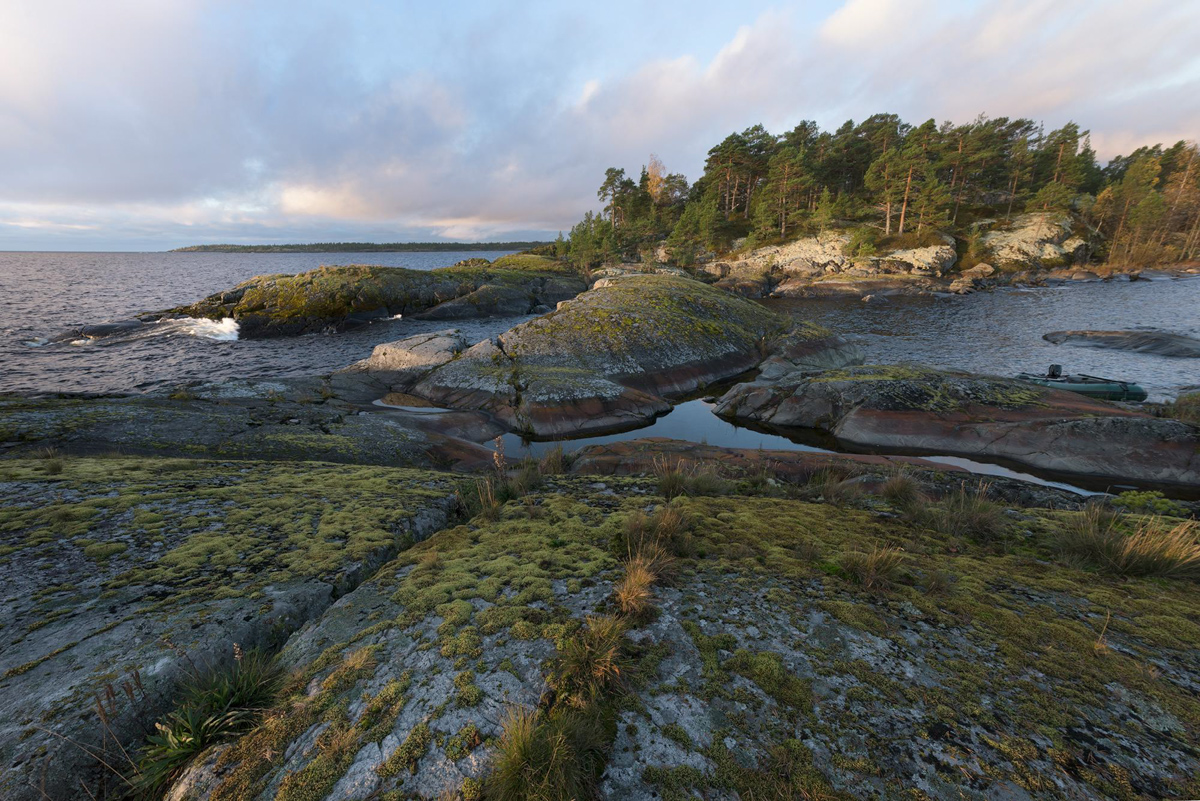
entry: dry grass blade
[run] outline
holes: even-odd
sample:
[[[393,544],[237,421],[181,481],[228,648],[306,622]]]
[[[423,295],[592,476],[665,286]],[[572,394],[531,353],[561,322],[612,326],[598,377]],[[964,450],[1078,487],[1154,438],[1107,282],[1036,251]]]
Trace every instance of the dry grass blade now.
[[[652,586],[656,576],[650,561],[642,556],[637,556],[626,563],[625,576],[614,588],[614,596],[622,613],[632,618],[639,618],[645,615],[651,607],[653,600]]]
[[[903,553],[898,547],[874,547],[870,552],[854,551],[843,554],[839,561],[840,566],[851,580],[870,590],[888,588],[898,579],[903,561]]]

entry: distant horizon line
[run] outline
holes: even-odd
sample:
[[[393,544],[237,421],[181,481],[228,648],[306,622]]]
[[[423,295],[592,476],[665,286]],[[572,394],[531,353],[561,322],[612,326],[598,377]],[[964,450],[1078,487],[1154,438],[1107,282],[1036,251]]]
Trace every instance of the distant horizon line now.
[[[383,243],[361,242],[326,242],[240,245],[228,243],[193,245],[163,249],[95,248],[76,249],[62,248],[45,249],[27,248],[0,248],[0,253],[168,253],[191,252],[419,252],[490,250],[522,250],[553,243],[553,240],[520,240],[516,241],[481,242],[397,242]],[[349,249],[343,250],[334,249],[333,245]]]

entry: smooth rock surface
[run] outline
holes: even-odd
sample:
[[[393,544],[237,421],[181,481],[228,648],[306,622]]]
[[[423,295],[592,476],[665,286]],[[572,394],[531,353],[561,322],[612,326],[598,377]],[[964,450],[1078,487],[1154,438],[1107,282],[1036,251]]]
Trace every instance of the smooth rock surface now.
[[[713,412],[727,417],[786,427],[818,428],[853,446],[1002,458],[1048,471],[1139,482],[1187,485],[1200,484],[1200,430],[1183,422],[1157,418],[1073,393],[1005,379],[903,366],[864,366],[813,374],[790,373],[777,380],[736,385],[721,398]]]

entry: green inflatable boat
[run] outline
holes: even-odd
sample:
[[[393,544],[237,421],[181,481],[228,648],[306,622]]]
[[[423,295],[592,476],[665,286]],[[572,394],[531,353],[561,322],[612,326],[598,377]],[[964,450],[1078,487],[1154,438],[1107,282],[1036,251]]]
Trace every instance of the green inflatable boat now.
[[[1051,365],[1045,376],[1021,372],[1016,379],[1048,387],[1062,389],[1099,399],[1108,400],[1141,402],[1147,399],[1147,392],[1137,384],[1130,382],[1081,374],[1077,375],[1062,375],[1061,365]]]

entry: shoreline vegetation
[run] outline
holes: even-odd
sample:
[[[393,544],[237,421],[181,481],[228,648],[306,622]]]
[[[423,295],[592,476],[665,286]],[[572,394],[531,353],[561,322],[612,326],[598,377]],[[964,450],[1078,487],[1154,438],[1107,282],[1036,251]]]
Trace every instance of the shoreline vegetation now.
[[[528,250],[551,243],[547,241],[509,241],[505,242],[400,242],[390,243],[344,242],[297,244],[255,245],[215,244],[195,245],[172,249],[166,252],[275,253],[378,252],[430,252]]]

